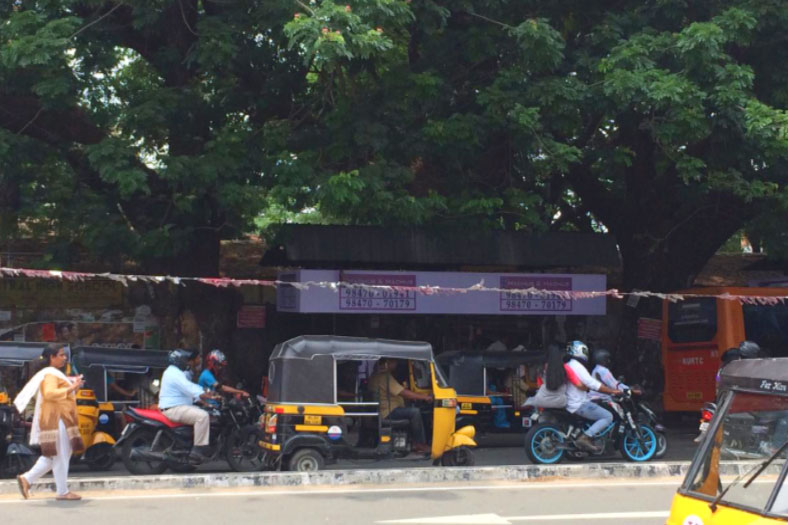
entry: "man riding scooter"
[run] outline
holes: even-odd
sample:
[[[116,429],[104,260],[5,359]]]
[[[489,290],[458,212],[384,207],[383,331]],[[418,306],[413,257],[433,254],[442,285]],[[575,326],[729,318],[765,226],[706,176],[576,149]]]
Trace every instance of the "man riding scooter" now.
[[[214,349],[208,355],[206,359],[206,367],[199,376],[198,385],[209,391],[218,392],[245,397],[249,397],[249,393],[245,391],[237,389],[221,383],[217,378],[221,378],[227,363],[226,355],[218,349]]]
[[[594,437],[612,423],[613,417],[612,413],[592,401],[589,395],[589,390],[615,395],[622,394],[620,390],[610,388],[591,376],[586,367],[589,361],[589,351],[587,345],[580,341],[573,341],[566,347],[569,360],[564,366],[567,374],[567,411],[594,422],[575,442],[576,447],[598,455],[603,449],[592,442]]]
[[[159,408],[166,417],[175,422],[194,426],[194,445],[189,457],[196,462],[203,462],[210,453],[209,441],[210,419],[208,412],[193,405],[196,400],[208,400],[217,398],[217,395],[190,381],[185,372],[190,367],[195,368],[199,366],[200,356],[196,350],[175,349],[169,353],[169,365],[162,377],[159,398]]]

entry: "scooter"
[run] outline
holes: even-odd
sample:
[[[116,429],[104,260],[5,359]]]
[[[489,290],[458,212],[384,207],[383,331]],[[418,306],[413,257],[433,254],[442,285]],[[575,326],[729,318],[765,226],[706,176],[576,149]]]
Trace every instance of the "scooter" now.
[[[706,402],[701,409],[701,417],[699,423],[699,435],[694,440],[695,443],[700,443],[707,431],[717,409],[716,403]]]

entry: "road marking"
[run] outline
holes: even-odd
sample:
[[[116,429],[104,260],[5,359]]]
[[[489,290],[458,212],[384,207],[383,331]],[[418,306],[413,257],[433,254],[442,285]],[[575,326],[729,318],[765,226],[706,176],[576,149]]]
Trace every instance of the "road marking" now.
[[[598,513],[537,515],[508,517],[503,517],[496,514],[482,514],[447,516],[378,521],[377,524],[393,524],[452,525],[512,525],[512,522],[521,521],[562,521],[573,522],[591,520],[603,520],[665,518],[669,516],[669,511],[640,511],[636,512]]]

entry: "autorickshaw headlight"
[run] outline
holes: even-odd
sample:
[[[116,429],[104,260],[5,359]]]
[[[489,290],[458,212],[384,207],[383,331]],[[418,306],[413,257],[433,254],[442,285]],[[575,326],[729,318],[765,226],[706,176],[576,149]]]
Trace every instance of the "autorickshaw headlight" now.
[[[454,398],[450,398],[448,399],[442,399],[441,402],[441,406],[444,408],[453,408],[457,407],[457,400]]]

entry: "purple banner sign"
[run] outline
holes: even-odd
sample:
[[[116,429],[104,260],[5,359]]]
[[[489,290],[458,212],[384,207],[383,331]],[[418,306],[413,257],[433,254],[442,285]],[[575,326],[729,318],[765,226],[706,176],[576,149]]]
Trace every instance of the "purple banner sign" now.
[[[607,276],[591,274],[509,274],[442,272],[393,272],[373,271],[297,270],[280,274],[280,281],[300,283],[300,288],[280,283],[277,290],[277,310],[284,312],[308,313],[385,314],[408,314],[531,315],[604,315],[606,311],[606,299],[602,297],[571,299],[560,295],[528,293],[527,289],[552,290],[558,292],[581,291],[605,291]],[[424,295],[412,287],[427,286],[465,290],[480,283],[489,288],[499,288],[499,291],[467,291],[463,293],[439,290]],[[343,283],[334,288],[309,283]],[[364,285],[383,286],[388,288],[365,288]]]

